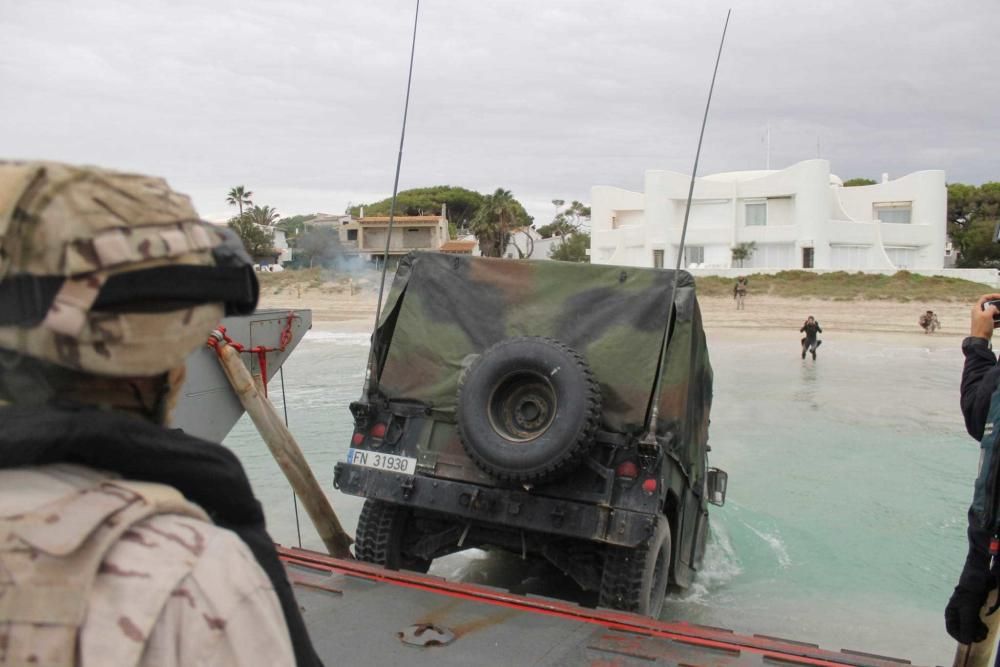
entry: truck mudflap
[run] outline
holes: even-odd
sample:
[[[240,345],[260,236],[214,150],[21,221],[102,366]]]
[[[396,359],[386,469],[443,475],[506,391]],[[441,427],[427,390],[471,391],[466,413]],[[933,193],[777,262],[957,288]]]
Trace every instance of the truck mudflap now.
[[[481,523],[495,524],[510,529],[533,531],[629,547],[636,546],[652,534],[656,515],[534,495],[518,489],[484,487],[469,483],[424,476],[393,473],[341,462],[335,466],[334,487],[347,494],[385,501],[425,510],[439,512]]]
[[[479,665],[534,665],[538,667],[591,666],[708,665],[719,667],[791,665],[870,667],[901,667],[910,661],[845,649],[838,652],[822,649],[814,644],[763,635],[740,634],[727,629],[654,619],[620,611],[587,608],[565,601],[533,595],[525,596],[496,588],[403,571],[392,571],[367,563],[338,559],[311,551],[278,547],[279,556],[285,565],[315,647],[326,664],[399,664],[440,667]]]

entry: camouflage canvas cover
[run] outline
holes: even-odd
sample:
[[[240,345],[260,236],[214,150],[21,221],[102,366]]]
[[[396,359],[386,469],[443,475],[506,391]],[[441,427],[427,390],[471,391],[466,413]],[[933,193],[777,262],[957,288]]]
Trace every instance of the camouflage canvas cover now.
[[[543,261],[507,260],[429,253],[413,253],[400,262],[378,329],[379,388],[388,398],[425,403],[440,420],[454,422],[460,375],[476,356],[497,342],[514,336],[541,336],[558,339],[585,357],[601,387],[604,430],[636,437],[643,431],[651,401],[668,311],[667,307],[675,271]],[[712,373],[692,276],[681,270],[675,303],[677,317],[670,336],[661,392],[658,434],[685,470],[702,472],[712,390]]]

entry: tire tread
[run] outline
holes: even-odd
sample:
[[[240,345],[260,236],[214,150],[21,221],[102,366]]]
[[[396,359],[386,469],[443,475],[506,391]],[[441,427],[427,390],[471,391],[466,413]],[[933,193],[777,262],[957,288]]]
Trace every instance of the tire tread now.
[[[396,523],[400,518],[401,507],[386,502],[367,498],[360,515],[356,531],[355,554],[359,560],[387,567],[392,560],[393,534],[396,528]]]

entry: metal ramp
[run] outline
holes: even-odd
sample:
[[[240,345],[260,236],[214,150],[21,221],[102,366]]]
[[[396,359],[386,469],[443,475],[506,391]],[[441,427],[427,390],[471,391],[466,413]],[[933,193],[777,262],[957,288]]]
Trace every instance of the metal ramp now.
[[[666,622],[606,609],[590,609],[550,598],[518,595],[487,586],[450,582],[437,577],[402,571],[391,571],[366,563],[336,559],[311,551],[279,547],[315,647],[326,664],[434,666],[507,665],[622,667],[637,665],[710,665],[720,667],[751,665],[805,665],[871,667],[897,667],[910,663],[906,660],[849,651],[831,652],[812,644],[761,635],[740,635],[729,630],[678,622]]]

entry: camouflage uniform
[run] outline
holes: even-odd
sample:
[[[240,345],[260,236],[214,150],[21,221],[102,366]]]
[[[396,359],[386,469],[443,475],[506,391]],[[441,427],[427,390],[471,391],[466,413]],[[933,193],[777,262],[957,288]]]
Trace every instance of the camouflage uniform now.
[[[120,480],[113,474],[77,465],[23,465],[0,470],[0,665],[281,665],[318,663],[308,639],[290,640],[289,628],[302,628],[295,606],[279,604],[275,585],[288,582],[265,574],[260,544],[245,541],[252,528],[237,534],[213,525],[204,511],[168,485]],[[82,377],[166,378],[207,336],[227,307],[251,309],[256,301],[256,283],[245,259],[228,252],[228,233],[199,220],[187,197],[173,192],[162,179],[59,164],[0,162],[0,362],[0,436],[10,433],[24,410],[88,420],[86,412],[67,414],[32,376],[17,381],[30,389],[22,396],[15,381],[20,367],[65,369]],[[127,438],[132,417],[121,416],[125,432],[107,433],[108,440]],[[254,504],[239,465],[235,487]],[[33,432],[22,445],[29,450],[43,446]],[[7,437],[6,456],[18,446]],[[169,433],[151,427],[169,442]]]
[[[88,468],[63,464],[0,471],[0,572],[0,665],[246,665],[287,665],[294,661],[287,631],[273,588],[243,543],[231,532],[212,526],[201,509],[185,501],[177,491],[163,485],[122,481]]]
[[[921,315],[918,321],[919,325],[925,330],[925,333],[933,333],[936,329],[940,327],[940,324],[936,314],[931,311],[928,311]]]
[[[736,302],[737,309],[744,309],[744,300],[747,294],[748,288],[748,283],[747,279],[743,277],[739,277],[734,286],[734,299]]]

